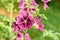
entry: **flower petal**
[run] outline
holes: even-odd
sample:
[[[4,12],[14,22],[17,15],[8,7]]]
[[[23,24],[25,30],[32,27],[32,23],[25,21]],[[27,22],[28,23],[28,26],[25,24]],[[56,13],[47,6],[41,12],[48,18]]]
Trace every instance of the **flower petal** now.
[[[16,40],[24,40],[24,34],[23,33],[19,33],[15,39]]]
[[[26,40],[31,40],[30,36],[28,36],[30,35],[26,33]]]
[[[42,24],[40,24],[38,30],[39,30],[43,32],[44,30],[44,25]]]
[[[36,2],[35,0],[32,0],[32,6],[39,6]]]
[[[24,7],[25,9],[25,4],[24,0],[20,0],[19,8],[23,9]]]

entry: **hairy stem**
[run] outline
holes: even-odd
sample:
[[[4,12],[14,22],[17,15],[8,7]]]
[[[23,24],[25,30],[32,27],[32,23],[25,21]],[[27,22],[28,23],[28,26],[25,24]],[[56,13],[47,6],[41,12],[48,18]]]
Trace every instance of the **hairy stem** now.
[[[12,19],[13,7],[13,0],[11,4],[10,16],[10,28],[12,24]]]
[[[26,34],[24,34],[24,40],[26,40]]]
[[[26,31],[23,30],[24,34],[24,40],[26,40]]]

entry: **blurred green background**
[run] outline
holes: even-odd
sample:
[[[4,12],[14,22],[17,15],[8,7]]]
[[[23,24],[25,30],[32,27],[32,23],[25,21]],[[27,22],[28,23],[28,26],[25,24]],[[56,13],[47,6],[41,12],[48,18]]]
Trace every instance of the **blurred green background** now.
[[[43,9],[43,4],[41,0],[36,0],[36,1],[40,5],[39,7],[40,8],[40,13],[45,14],[47,16],[47,20],[44,20],[43,18],[41,22],[45,25],[45,30],[47,30],[47,33],[48,35],[46,35],[46,37],[43,37],[43,35],[45,35],[46,34],[46,32],[44,31],[44,32],[41,32],[37,30],[31,29],[28,33],[29,33],[32,39],[32,40],[60,40],[60,0],[51,0],[51,2],[48,3],[49,9],[45,10]],[[1,7],[3,8],[2,6],[4,5],[2,3],[0,3],[0,9]],[[54,32],[50,32],[50,34],[49,34],[49,30],[54,31]],[[15,3],[17,6],[18,4]],[[18,10],[17,7],[16,8]],[[52,36],[54,36],[53,38]],[[49,36],[49,35],[51,35]]]

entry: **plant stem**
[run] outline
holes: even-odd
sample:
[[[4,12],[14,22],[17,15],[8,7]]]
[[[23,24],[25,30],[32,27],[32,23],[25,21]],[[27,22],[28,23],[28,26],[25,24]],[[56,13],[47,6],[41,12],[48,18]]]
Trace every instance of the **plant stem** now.
[[[24,40],[26,40],[26,34],[24,34]]]
[[[10,17],[10,28],[12,24],[12,19],[13,7],[13,2],[12,0],[11,6]]]
[[[24,34],[24,40],[26,40],[26,31],[23,30]]]

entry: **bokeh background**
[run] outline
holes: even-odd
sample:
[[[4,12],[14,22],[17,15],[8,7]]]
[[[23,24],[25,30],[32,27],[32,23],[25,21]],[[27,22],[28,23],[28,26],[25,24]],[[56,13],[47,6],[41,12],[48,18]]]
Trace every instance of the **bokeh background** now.
[[[42,19],[41,23],[43,23],[46,26],[44,28],[45,28],[45,31],[44,32],[41,32],[37,30],[32,29],[28,32],[29,33],[32,40],[60,40],[60,0],[51,0],[51,2],[48,3],[49,9],[45,10],[43,9],[43,4],[41,0],[36,0],[36,1],[40,6],[39,5],[40,13],[45,14],[47,18],[47,20],[44,19]],[[4,32],[5,32],[4,29],[9,30],[9,29],[7,29],[7,27],[6,26],[8,25],[9,21],[8,21],[10,16],[10,13],[8,12],[8,8],[7,8],[8,4],[11,0],[8,1],[8,0],[0,0],[0,40],[10,40],[9,38],[11,38],[10,35],[13,35],[13,34],[10,34],[10,32],[9,31],[6,32],[6,36]],[[19,9],[18,9],[18,1],[17,1],[14,4],[13,18],[20,14],[18,14],[18,11]],[[4,36],[1,34],[4,33]],[[7,33],[9,33],[7,34]],[[3,26],[4,26],[4,27]],[[44,36],[45,35],[45,36]],[[13,37],[13,36],[12,36]],[[8,37],[9,37],[9,38]]]

